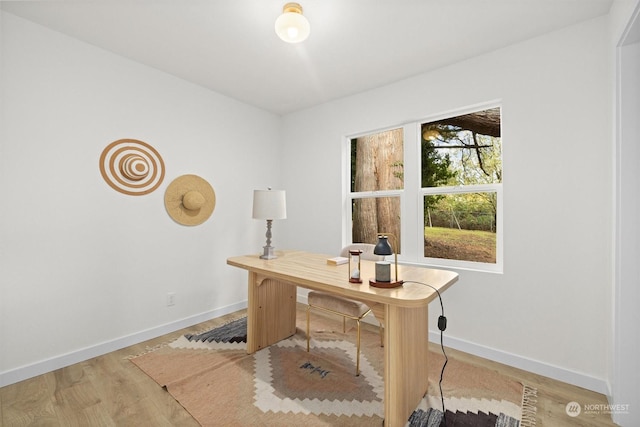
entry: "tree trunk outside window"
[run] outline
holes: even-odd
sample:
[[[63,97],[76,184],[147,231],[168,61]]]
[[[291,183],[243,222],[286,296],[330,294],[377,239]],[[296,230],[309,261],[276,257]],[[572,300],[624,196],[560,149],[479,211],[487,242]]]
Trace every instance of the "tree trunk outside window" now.
[[[354,188],[354,192],[403,189],[403,132],[401,128],[366,136],[356,139],[356,164]],[[353,243],[377,243],[377,232],[385,232],[393,235],[397,240],[390,238],[394,251],[400,252],[400,197],[380,197],[376,198],[355,199],[353,209]]]

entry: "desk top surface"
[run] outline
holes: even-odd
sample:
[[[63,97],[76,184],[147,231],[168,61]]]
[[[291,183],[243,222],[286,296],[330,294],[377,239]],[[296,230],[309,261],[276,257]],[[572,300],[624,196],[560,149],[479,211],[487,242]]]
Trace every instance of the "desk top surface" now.
[[[349,264],[335,265],[327,265],[327,259],[336,256],[298,251],[282,251],[277,253],[278,258],[270,260],[261,259],[258,255],[249,255],[227,258],[227,264],[253,272],[261,276],[286,281],[310,289],[328,292],[363,301],[370,301],[407,307],[417,307],[426,305],[437,296],[436,292],[426,284],[430,285],[442,292],[458,280],[458,274],[452,271],[405,265],[398,265],[398,279],[406,281],[401,287],[387,289],[371,287],[368,279],[375,277],[375,261],[361,260],[361,276],[363,283],[349,283]]]

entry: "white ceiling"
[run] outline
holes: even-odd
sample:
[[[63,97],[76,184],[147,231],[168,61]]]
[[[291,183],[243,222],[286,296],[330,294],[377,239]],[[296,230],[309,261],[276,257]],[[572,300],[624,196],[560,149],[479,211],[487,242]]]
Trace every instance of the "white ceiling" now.
[[[282,42],[274,33],[274,22],[287,0],[49,0],[45,1],[0,1],[1,9],[126,57],[276,114],[284,114],[396,81],[607,13],[613,0],[299,0],[311,25],[311,36],[303,44],[293,45]]]

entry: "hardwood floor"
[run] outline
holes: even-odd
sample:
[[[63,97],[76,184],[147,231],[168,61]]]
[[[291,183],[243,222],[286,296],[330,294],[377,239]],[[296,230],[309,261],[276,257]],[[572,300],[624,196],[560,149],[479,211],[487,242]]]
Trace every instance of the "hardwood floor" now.
[[[198,426],[197,422],[164,390],[129,361],[128,357],[142,353],[156,346],[169,342],[185,333],[193,333],[217,326],[237,317],[236,313],[215,319],[148,341],[5,387],[0,388],[0,425],[8,427],[23,426]],[[572,419],[565,412],[566,403],[574,401],[582,405],[607,404],[606,397],[597,393],[451,349],[447,349],[448,357],[495,370],[538,389],[537,408],[537,426],[599,426],[615,426],[609,414],[600,411],[592,414],[582,414]],[[304,316],[303,306],[299,305],[298,316]],[[436,344],[432,344],[435,351],[440,350]],[[375,327],[364,323],[363,328]]]

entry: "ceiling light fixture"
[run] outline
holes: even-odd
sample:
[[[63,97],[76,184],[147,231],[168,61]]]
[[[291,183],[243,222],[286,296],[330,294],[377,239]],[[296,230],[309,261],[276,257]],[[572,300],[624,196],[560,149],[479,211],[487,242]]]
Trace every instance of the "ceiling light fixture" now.
[[[302,14],[302,7],[297,3],[286,3],[283,8],[283,12],[277,19],[275,23],[275,30],[278,36],[284,41],[290,43],[298,43],[306,40],[310,32],[310,25],[308,21]]]

